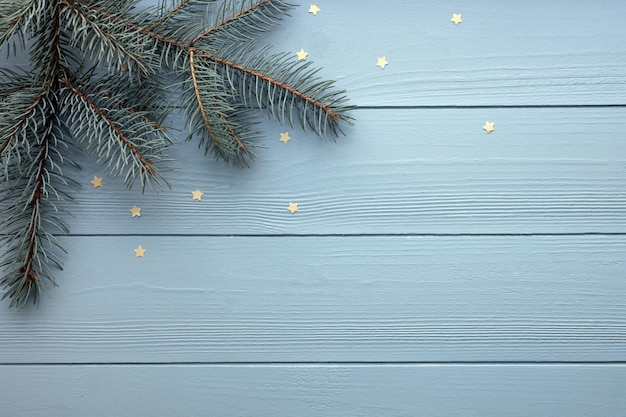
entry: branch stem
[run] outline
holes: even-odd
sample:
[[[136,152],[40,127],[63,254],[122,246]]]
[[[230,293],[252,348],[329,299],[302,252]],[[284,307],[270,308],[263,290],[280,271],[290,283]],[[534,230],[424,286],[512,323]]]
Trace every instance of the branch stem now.
[[[192,78],[196,100],[203,119],[205,125],[213,143],[216,147],[220,147],[216,137],[210,124],[200,95],[200,91],[196,75],[194,60],[195,50],[191,48],[188,53],[190,66],[190,70]]]

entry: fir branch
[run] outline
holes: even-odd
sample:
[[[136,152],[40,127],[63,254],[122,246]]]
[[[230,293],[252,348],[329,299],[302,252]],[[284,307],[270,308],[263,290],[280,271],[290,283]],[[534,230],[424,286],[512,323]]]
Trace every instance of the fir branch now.
[[[0,254],[0,283],[13,306],[23,306],[30,300],[37,302],[46,282],[56,285],[51,267],[62,267],[61,246],[53,234],[69,232],[56,204],[70,199],[67,188],[74,183],[63,174],[62,167],[73,169],[75,165],[66,153],[76,144],[97,157],[111,175],[123,175],[128,188],[139,179],[143,190],[146,185],[159,187],[167,150],[171,142],[162,123],[171,106],[162,92],[170,83],[158,77],[163,66],[180,81],[172,86],[180,90],[190,134],[218,158],[244,165],[254,157],[253,151],[260,133],[253,129],[259,109],[280,121],[294,124],[295,117],[304,128],[310,127],[323,139],[328,131],[335,136],[341,133],[341,123],[350,123],[349,107],[343,91],[335,90],[332,82],[320,79],[310,62],[297,62],[292,54],[272,55],[265,49],[252,51],[260,34],[279,22],[291,6],[282,0],[175,0],[166,11],[164,0],[160,12],[156,8],[135,12],[136,0],[5,0],[0,3],[0,45],[19,46],[30,50],[30,71],[23,74],[0,69],[0,166],[2,170],[0,240],[4,252]]]
[[[7,2],[0,5],[0,46],[4,45],[6,41],[12,38],[20,27],[24,28],[28,26],[28,23],[36,14],[33,6],[35,2],[32,0],[21,0],[23,1]],[[27,16],[30,11],[30,16]]]
[[[212,24],[212,26],[192,39],[188,44],[192,47],[201,40],[216,32],[227,28],[235,31],[235,34],[229,33],[230,37],[240,40],[243,38],[250,40],[256,40],[259,32],[265,31],[266,26],[273,24],[280,18],[278,14],[267,13],[263,13],[263,9],[270,8],[281,13],[286,13],[286,10],[292,6],[281,1],[271,0],[262,0],[254,2],[233,14],[232,11],[237,9],[237,6],[245,5],[245,2],[241,2],[225,1],[220,12],[215,13],[218,20]]]
[[[188,59],[182,65],[179,71],[183,73],[189,73],[190,77],[182,83],[187,87],[183,90],[183,101],[187,102],[186,111],[190,126],[190,136],[197,135],[200,139],[200,144],[206,143],[206,152],[212,151],[215,155],[227,161],[231,161],[240,165],[247,165],[246,158],[253,159],[255,154],[250,150],[253,146],[252,139],[258,135],[249,129],[242,129],[242,124],[230,119],[241,119],[240,110],[236,110],[236,105],[228,101],[229,96],[224,93],[223,82],[219,74],[201,57],[196,58],[193,48],[189,53]]]
[[[304,92],[288,84],[270,76],[265,73],[225,59],[207,54],[203,54],[206,58],[223,66],[238,71],[243,75],[252,79],[256,79],[261,80],[290,94],[313,106],[313,107],[318,108],[324,112],[328,121],[337,120],[341,118],[340,114],[332,109],[329,103],[323,103],[315,99],[312,95],[308,95]],[[277,58],[280,56],[274,56]]]
[[[200,111],[203,122],[209,134],[210,138],[212,142],[215,146],[219,146],[217,139],[209,122],[207,114],[203,104],[197,78],[196,73],[194,62],[194,51],[192,48],[189,52],[189,63],[190,71],[192,79],[194,92],[196,99],[197,104]]]
[[[80,110],[74,110],[74,116],[69,119],[70,127],[74,132],[75,136],[80,137],[85,133],[91,134],[87,140],[90,149],[94,151],[100,160],[105,160],[109,168],[114,168],[121,171],[126,170],[125,182],[129,188],[139,178],[143,190],[146,185],[160,187],[158,172],[153,165],[156,160],[161,160],[161,155],[167,148],[170,142],[169,138],[161,131],[146,121],[144,113],[122,109],[116,114],[111,105],[103,106],[99,105],[91,98],[72,83],[66,75],[61,75],[60,80],[65,86],[67,91],[71,92],[71,96],[65,96],[66,101],[65,108],[69,108],[77,104],[81,105]],[[133,140],[125,131],[133,132]],[[106,129],[102,129],[102,124],[106,125]],[[149,151],[150,157],[144,153]],[[108,99],[109,103],[115,99]],[[72,97],[77,99],[78,103]]]
[[[67,193],[54,185],[65,186],[69,184],[59,167],[62,160],[67,167],[75,166],[66,158],[62,157],[57,148],[63,147],[63,131],[59,127],[61,123],[57,116],[56,99],[54,95],[48,94],[39,102],[37,112],[43,114],[43,118],[34,121],[28,125],[31,137],[38,138],[35,143],[18,148],[20,164],[7,171],[8,175],[7,183],[14,184],[3,192],[7,201],[14,200],[2,211],[6,217],[1,228],[5,233],[0,239],[7,252],[0,257],[1,263],[7,270],[0,283],[7,290],[2,298],[11,297],[11,306],[23,307],[30,301],[37,303],[47,281],[57,286],[50,266],[61,268],[62,262],[57,253],[63,251],[58,241],[48,229],[55,229],[62,233],[67,233],[67,227],[58,214],[59,208],[50,200],[53,198],[60,202],[68,198]],[[14,189],[22,189],[21,193],[12,193]]]
[[[110,99],[120,108],[127,110],[132,113],[139,113],[142,118],[156,129],[165,132],[166,128],[158,121],[156,117],[152,117],[146,113],[146,111],[132,106],[123,100],[119,98],[122,94],[118,91],[117,93],[106,92],[92,84],[83,82],[79,79],[76,79],[77,85],[84,89],[105,99]],[[145,97],[142,97],[143,101],[151,102],[157,104],[156,100]],[[101,81],[97,83],[101,85],[106,81]],[[125,86],[123,87],[127,88],[129,87]]]
[[[199,85],[194,62],[195,49],[191,49],[189,52],[189,64],[193,85],[195,97],[204,123],[210,136],[212,142],[214,146],[219,147],[220,144],[212,129],[208,119],[207,113],[204,106]],[[228,121],[227,117],[223,113],[219,113],[220,104],[212,97],[210,97],[211,104],[218,114],[220,118],[224,123],[231,136],[235,141],[239,150],[244,154],[248,152],[246,147],[242,140]]]
[[[50,89],[51,80],[47,80],[46,84],[42,88],[29,105],[23,112],[18,121],[14,126],[11,126],[8,132],[2,135],[0,146],[0,158],[3,154],[9,147],[9,146],[19,133],[23,131],[25,127],[29,122],[43,99],[48,93]],[[13,106],[7,106],[9,107],[8,111]],[[1,128],[0,132],[2,132]]]
[[[178,5],[168,12],[166,13],[155,22],[146,29],[150,30],[154,30],[169,20],[173,18],[182,11],[183,8],[189,4],[190,0],[182,0]]]
[[[138,71],[144,75],[151,67],[145,62],[151,58],[150,54],[142,53],[145,49],[145,44],[138,42],[134,33],[129,32],[127,27],[125,31],[117,31],[116,37],[107,32],[107,25],[102,22],[95,22],[82,11],[82,7],[89,8],[85,3],[80,3],[77,8],[67,0],[60,0],[65,7],[64,16],[68,30],[75,34],[72,45],[82,50],[90,50],[92,59],[103,60],[114,65],[109,67],[119,69],[126,68],[129,74]],[[93,41],[93,36],[102,41],[100,49],[93,48],[85,48],[84,45]]]

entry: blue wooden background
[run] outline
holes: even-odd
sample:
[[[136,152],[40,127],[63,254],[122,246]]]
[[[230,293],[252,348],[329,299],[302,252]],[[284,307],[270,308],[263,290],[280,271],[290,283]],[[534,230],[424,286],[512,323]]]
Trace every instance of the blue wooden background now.
[[[252,168],[243,171],[203,157],[194,144],[181,142],[172,150],[180,168],[170,175],[172,189],[156,195],[124,190],[121,178],[108,178],[89,156],[82,161],[81,190],[73,207],[72,234],[61,239],[69,252],[57,289],[52,289],[38,310],[14,311],[0,308],[0,415],[13,417],[124,416],[387,416],[569,416],[626,416],[626,4],[622,1],[416,1],[318,1],[321,11],[314,17],[303,3],[267,39],[278,51],[306,51],[325,77],[336,79],[359,108],[345,138],[326,143],[297,129],[265,121],[265,145]],[[95,189],[88,183],[94,175],[104,176],[104,187]],[[141,217],[132,219],[128,210],[135,204],[143,209]],[[482,128],[486,120],[495,122],[495,131],[487,135]],[[191,190],[205,191],[202,201],[191,201]],[[277,140],[287,130],[294,140],[285,145]],[[449,19],[459,12],[465,21],[456,27]],[[298,202],[301,211],[290,215],[288,202]],[[169,123],[183,131],[185,125],[174,115]],[[133,249],[142,244],[146,258],[136,258]],[[375,62],[384,55],[390,64],[383,70]]]

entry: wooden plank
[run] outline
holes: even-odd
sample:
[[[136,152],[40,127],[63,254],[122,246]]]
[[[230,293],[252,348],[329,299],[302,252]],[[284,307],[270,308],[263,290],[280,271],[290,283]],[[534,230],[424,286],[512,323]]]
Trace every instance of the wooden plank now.
[[[622,22],[626,4],[620,0],[576,2],[531,0],[523,2],[504,2],[496,0],[485,0],[478,2],[456,2],[397,0],[381,4],[372,0],[344,0],[320,4],[322,11],[315,16],[307,12],[310,2],[304,2],[276,29],[263,40],[278,51],[298,51],[303,47],[309,54],[308,59],[323,68],[322,75],[326,78],[338,80],[338,86],[348,90],[353,103],[361,106],[412,105],[524,105],[567,104],[626,104],[626,30]],[[27,56],[11,57],[8,61],[2,53],[0,65],[26,63]],[[375,64],[379,56],[385,56],[390,63],[383,71]],[[461,13],[464,21],[456,27],[450,20],[452,13]],[[158,0],[148,0],[145,4],[155,4]]]
[[[16,311],[0,310],[0,363],[29,363],[291,361],[626,361],[626,236],[462,237],[231,237],[183,237],[88,237],[63,239],[69,254],[65,271],[57,277],[62,288],[50,291],[51,301],[44,297],[40,310]],[[145,258],[136,258],[133,249],[141,244],[147,250]]]
[[[459,417],[499,417],[506,415],[521,417],[554,416],[582,417],[621,416],[626,414],[626,366],[578,365],[548,366],[431,365],[417,366],[289,366],[54,366],[0,367],[0,394],[3,398],[3,412],[12,417],[153,416],[177,416],[266,417],[285,416],[408,417],[417,415]]]
[[[372,1],[349,0],[338,2],[326,2],[316,17],[308,13],[309,2],[304,3],[267,40],[279,51],[298,51],[303,47],[309,54],[308,59],[324,67],[323,75],[338,80],[338,85],[348,90],[354,102],[361,106],[414,105],[420,106],[461,105],[625,104],[626,45],[622,40],[626,38],[626,30],[619,17],[626,11],[626,4],[618,0],[603,2],[530,1],[513,3],[490,0],[475,2],[455,2],[398,0],[383,4]],[[390,64],[383,70],[376,66],[377,58],[384,55]],[[453,13],[461,13],[464,21],[456,27],[450,20]]]
[[[257,159],[250,169],[239,169],[205,157],[194,143],[177,143],[172,152],[178,170],[166,173],[173,189],[158,193],[126,192],[121,179],[104,178],[104,187],[94,190],[89,181],[96,175],[105,175],[93,159],[79,159],[84,167],[80,181],[84,186],[70,208],[74,216],[68,220],[76,234],[128,233],[145,234],[181,233],[190,234],[350,234],[375,233],[626,233],[626,144],[623,134],[626,129],[626,108],[606,109],[471,109],[427,110],[362,110],[354,113],[358,120],[347,136],[334,143],[324,143],[299,131],[266,123],[262,126],[268,132]],[[286,145],[278,141],[280,131],[290,130],[293,140]],[[290,201],[299,202],[300,212],[293,216],[286,210]],[[132,218],[128,210],[135,204],[143,209],[141,218]],[[488,135],[482,128],[486,120],[494,121],[496,130]],[[202,201],[193,201],[191,192],[198,187],[205,193]]]

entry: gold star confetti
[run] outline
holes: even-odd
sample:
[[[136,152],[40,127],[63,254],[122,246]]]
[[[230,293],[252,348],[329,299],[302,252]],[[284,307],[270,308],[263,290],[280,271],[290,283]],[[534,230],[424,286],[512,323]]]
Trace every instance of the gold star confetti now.
[[[388,62],[385,57],[380,57],[378,58],[377,59],[377,63],[376,65],[380,67],[383,70],[388,63]]]
[[[457,27],[458,25],[458,24],[463,22],[461,14],[454,14],[453,12],[453,16],[451,20]]]
[[[202,192],[198,189],[196,189],[196,190],[192,192],[193,198],[191,199],[196,200],[201,200],[204,193]]]
[[[102,187],[102,178],[95,176],[94,176],[93,180],[90,181],[94,188]]]
[[[296,213],[299,210],[298,205],[297,203],[290,202],[289,205],[288,210],[292,215]]]
[[[300,51],[296,53],[298,60],[305,60],[307,57],[308,55],[309,54],[302,49]]]
[[[143,249],[141,245],[140,245],[135,249],[134,250],[136,257],[144,257],[144,255],[146,251],[147,250]]]
[[[283,133],[280,133],[280,138],[279,140],[285,144],[292,139],[289,135],[289,133],[287,132]]]
[[[494,122],[490,122],[486,121],[484,126],[482,128],[488,133],[490,133],[495,130],[494,126]]]
[[[316,15],[320,10],[320,9],[317,4],[311,4],[308,12],[314,14],[312,15]]]
[[[136,217],[140,217],[141,215],[141,208],[140,208],[135,205],[129,210],[131,213],[133,218]]]

